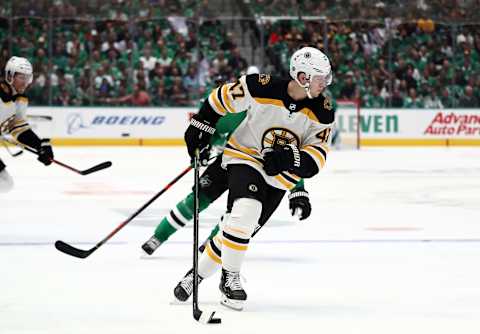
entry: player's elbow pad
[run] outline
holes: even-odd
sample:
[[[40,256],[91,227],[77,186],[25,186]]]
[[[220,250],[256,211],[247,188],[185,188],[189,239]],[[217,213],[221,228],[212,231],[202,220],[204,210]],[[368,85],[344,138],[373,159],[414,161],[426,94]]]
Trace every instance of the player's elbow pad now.
[[[216,126],[215,125],[222,116],[217,113],[210,105],[207,98],[202,105],[197,115],[201,120],[205,120],[209,122],[212,126]]]
[[[319,169],[315,161],[308,154],[304,152],[300,152],[301,160],[300,167],[294,168],[293,173],[302,178],[310,178],[316,175],[319,171]]]

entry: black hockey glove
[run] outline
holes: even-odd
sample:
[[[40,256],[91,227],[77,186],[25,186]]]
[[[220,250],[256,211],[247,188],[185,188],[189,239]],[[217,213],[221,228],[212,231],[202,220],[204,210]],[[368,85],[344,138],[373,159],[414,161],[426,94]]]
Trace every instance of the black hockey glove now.
[[[189,156],[193,159],[196,149],[200,149],[200,161],[202,165],[206,165],[208,161],[209,156],[210,144],[210,140],[215,131],[215,129],[208,120],[204,120],[197,114],[192,117],[190,124],[185,133],[184,137],[187,147]]]
[[[42,138],[40,147],[38,149],[38,158],[37,160],[41,162],[45,165],[47,166],[51,164],[54,157],[53,151],[49,141],[48,139],[43,139]]]
[[[264,160],[264,169],[267,175],[272,176],[278,175],[279,173],[300,167],[300,153],[298,149],[295,145],[290,144],[279,148],[271,149],[264,150],[263,156]]]
[[[296,189],[292,191],[288,197],[289,201],[289,208],[293,217],[297,212],[297,210],[300,211],[300,217],[299,215],[300,220],[304,220],[310,216],[312,209],[311,204],[309,200],[309,195],[307,191],[303,189]]]

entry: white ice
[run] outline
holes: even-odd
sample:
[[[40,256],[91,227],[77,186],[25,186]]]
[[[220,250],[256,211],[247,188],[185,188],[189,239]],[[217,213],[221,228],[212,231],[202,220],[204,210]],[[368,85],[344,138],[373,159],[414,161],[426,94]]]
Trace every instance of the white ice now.
[[[1,195],[0,236],[0,334],[151,333],[363,333],[367,334],[403,333],[480,333],[480,155],[478,149],[442,148],[389,148],[331,152],[326,171],[305,183],[313,204],[313,214],[306,222],[296,223],[289,213],[287,201],[283,202],[268,226],[252,241],[243,268],[248,299],[244,312],[229,311],[219,305],[218,274],[202,284],[200,290],[200,309],[217,309],[223,323],[216,326],[201,325],[192,319],[191,305],[171,305],[173,287],[192,265],[192,228],[187,228],[177,233],[151,257],[141,256],[140,245],[152,235],[155,225],[168,210],[189,192],[193,178],[192,172],[169,190],[139,217],[86,259],[77,259],[58,252],[52,244],[59,239],[87,250],[102,239],[188,165],[184,148],[56,148],[56,159],[84,169],[107,159],[114,163],[110,169],[87,176],[79,176],[57,166],[44,167],[27,152],[17,158],[9,158],[6,151],[0,153],[15,181],[15,189],[7,195]],[[223,196],[202,217],[201,239],[205,238],[226,205]]]

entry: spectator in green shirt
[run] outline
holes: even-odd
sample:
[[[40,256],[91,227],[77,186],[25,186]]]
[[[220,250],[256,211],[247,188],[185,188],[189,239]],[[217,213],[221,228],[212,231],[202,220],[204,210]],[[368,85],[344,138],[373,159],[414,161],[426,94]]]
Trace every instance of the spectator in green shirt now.
[[[404,104],[404,108],[423,108],[424,104],[422,98],[417,96],[417,92],[415,88],[409,88],[408,95],[405,99]]]
[[[380,91],[377,86],[373,86],[371,94],[367,94],[364,100],[365,105],[363,105],[367,108],[382,108],[386,107],[386,102],[384,98],[380,95]]]

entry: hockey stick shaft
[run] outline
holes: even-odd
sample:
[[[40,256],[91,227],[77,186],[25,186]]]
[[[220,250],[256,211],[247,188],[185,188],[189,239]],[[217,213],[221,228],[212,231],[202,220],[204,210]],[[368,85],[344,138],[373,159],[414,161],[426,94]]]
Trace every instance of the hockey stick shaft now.
[[[193,300],[192,298],[193,313],[194,319],[199,315],[198,300],[198,286],[199,282],[198,277],[198,256],[199,230],[199,178],[200,180],[199,171],[199,153],[196,149],[194,160],[194,193],[193,210],[194,214],[193,219],[193,276],[194,280],[193,285]]]
[[[112,163],[109,161],[104,162],[94,166],[85,170],[79,170],[71,166],[59,161],[52,158],[51,162],[74,172],[81,175],[87,175],[104,169],[108,168],[112,166]],[[4,140],[11,144],[18,146],[35,155],[39,156],[39,153],[35,150],[21,143],[15,142],[6,139]]]
[[[79,170],[71,166],[59,161],[52,158],[50,162],[54,163],[71,171],[81,175],[86,175],[108,168],[112,166],[112,163],[109,161],[104,162],[94,166],[85,170]],[[39,154],[38,152],[26,146],[23,146],[25,150],[26,150],[38,156]]]
[[[55,243],[55,247],[60,251],[69,255],[80,258],[85,258],[87,257],[104,244],[123,228],[155,201],[159,197],[191,170],[192,166],[188,166],[165,187],[128,218],[118,226],[102,240],[99,242],[92,248],[88,250],[82,250],[74,247],[60,240]]]
[[[194,319],[202,323],[209,324],[221,324],[221,318],[214,318],[215,312],[205,312],[199,309],[198,302],[198,288],[199,284],[198,261],[199,226],[199,194],[200,172],[200,154],[198,148],[195,152],[194,161],[194,193],[193,210],[194,214],[193,219],[193,285],[192,308]]]

